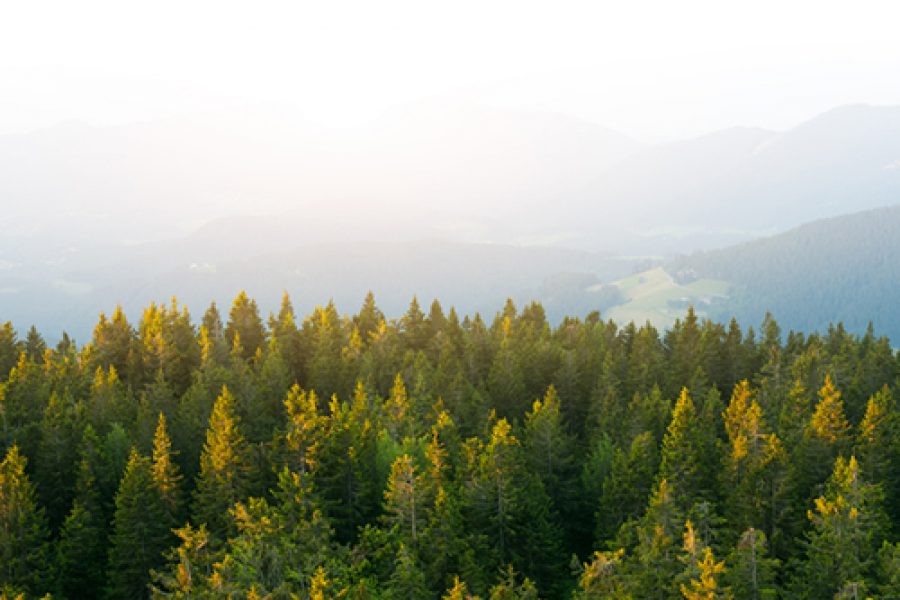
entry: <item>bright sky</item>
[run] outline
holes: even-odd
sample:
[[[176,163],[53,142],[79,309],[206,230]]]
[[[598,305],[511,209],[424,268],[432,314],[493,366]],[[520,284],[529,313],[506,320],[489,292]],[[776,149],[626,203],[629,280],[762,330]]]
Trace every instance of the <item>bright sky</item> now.
[[[144,2],[23,0],[0,3],[0,133],[23,131],[72,119],[104,124],[251,104],[278,105],[324,125],[349,126],[390,107],[429,98],[443,97],[573,114],[645,139],[685,136],[734,125],[786,128],[825,110],[846,103],[900,104],[900,4],[896,0],[814,1],[649,0],[570,2],[429,1],[205,2],[189,0]]]

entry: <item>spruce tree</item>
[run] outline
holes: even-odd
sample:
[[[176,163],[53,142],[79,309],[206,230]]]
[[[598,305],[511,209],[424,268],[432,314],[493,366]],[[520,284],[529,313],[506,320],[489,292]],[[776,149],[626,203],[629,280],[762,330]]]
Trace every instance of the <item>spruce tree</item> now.
[[[698,502],[711,499],[713,493],[709,485],[709,480],[714,472],[712,450],[703,443],[710,438],[698,416],[693,400],[684,387],[673,409],[672,417],[662,444],[659,478],[666,480],[678,493],[675,499],[676,504],[684,515]]]
[[[731,589],[736,598],[750,600],[763,600],[777,598],[778,588],[775,579],[779,564],[778,560],[771,558],[765,534],[761,531],[750,528],[741,534],[739,538],[727,560],[728,569],[721,580]]]
[[[154,481],[159,491],[161,497],[166,507],[170,523],[173,527],[182,508],[181,503],[180,483],[182,478],[177,465],[174,461],[174,456],[176,452],[172,450],[172,445],[166,427],[166,420],[163,413],[159,413],[157,427],[153,438],[152,461],[151,467]]]
[[[0,465],[0,583],[37,595],[50,591],[54,588],[54,574],[53,563],[50,553],[49,532],[43,509],[38,506],[34,488],[25,472],[26,458],[20,454],[17,446],[13,445],[7,451]]]
[[[235,299],[230,310],[228,322],[224,330],[225,339],[229,347],[235,347],[236,340],[240,340],[240,356],[246,360],[253,358],[257,352],[265,347],[267,334],[255,300],[250,299],[246,292],[241,291]]]
[[[59,575],[59,588],[65,598],[73,600],[98,598],[103,585],[107,558],[106,538],[107,528],[95,472],[96,466],[91,462],[94,458],[89,451],[83,451],[76,478],[75,497],[72,507],[60,531],[60,538],[56,546]],[[91,568],[84,567],[91,564]]]
[[[105,594],[107,598],[149,598],[150,571],[162,564],[164,551],[172,542],[166,505],[154,480],[150,461],[133,450],[114,501],[116,508],[109,543],[109,556]]]
[[[821,598],[832,597],[842,592],[848,585],[852,587],[870,578],[875,566],[876,553],[885,535],[886,521],[881,505],[882,497],[880,488],[863,480],[856,457],[847,460],[839,456],[824,494],[815,500],[814,509],[807,512],[813,528],[808,537],[805,561],[798,567],[792,590],[801,598]]]
[[[200,469],[194,494],[193,516],[196,523],[205,523],[211,536],[223,541],[231,529],[228,517],[228,509],[245,497],[248,473],[247,450],[235,411],[234,398],[227,387],[223,387],[222,392],[217,399],[211,413],[205,442],[200,460]]]

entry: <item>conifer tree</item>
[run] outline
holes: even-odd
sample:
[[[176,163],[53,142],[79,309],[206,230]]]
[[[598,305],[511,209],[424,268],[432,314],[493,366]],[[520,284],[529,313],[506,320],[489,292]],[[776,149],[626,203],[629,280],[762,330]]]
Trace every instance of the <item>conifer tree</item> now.
[[[888,515],[896,530],[900,529],[900,471],[897,467],[900,463],[900,411],[889,388],[885,386],[869,399],[863,420],[859,425],[855,446],[855,454],[858,458],[862,471],[870,481],[881,485],[885,494],[885,505]]]
[[[688,585],[682,584],[680,588],[685,600],[717,600],[731,597],[727,590],[721,589],[718,582],[718,576],[725,572],[725,561],[716,562],[711,548],[707,547],[703,551],[702,558],[697,563],[699,574],[697,578],[691,580]]]
[[[52,531],[56,531],[62,523],[72,500],[73,492],[73,481],[72,474],[76,456],[78,417],[76,409],[68,398],[64,398],[53,392],[50,397],[40,424],[40,436],[41,440],[35,460],[35,482]]]
[[[212,573],[213,557],[209,550],[209,540],[205,525],[195,529],[188,523],[185,527],[175,530],[176,536],[181,540],[178,546],[170,549],[165,555],[170,564],[169,569],[159,571],[151,570],[152,581],[150,588],[152,598],[159,599],[167,598],[181,600],[213,598],[211,577]]]
[[[524,439],[525,455],[530,470],[538,475],[565,527],[570,530],[574,526],[578,508],[575,487],[574,452],[575,442],[565,429],[562,421],[559,398],[552,384],[547,390],[543,400],[536,400],[532,407],[532,411],[526,414]]]
[[[421,477],[417,472],[414,462],[407,453],[397,458],[393,463],[384,496],[385,513],[384,518],[386,524],[393,527],[406,547],[413,550],[417,548],[418,539],[423,529],[425,513],[423,505],[425,500],[424,485]]]
[[[116,509],[110,538],[109,557],[105,594],[109,598],[149,598],[148,584],[151,570],[161,565],[164,551],[172,542],[166,507],[153,476],[152,466],[148,459],[132,451],[116,496]]]
[[[229,347],[236,347],[236,340],[240,341],[240,356],[246,360],[253,358],[257,352],[265,347],[267,335],[255,300],[250,299],[245,291],[241,291],[235,299],[230,310],[228,322],[224,330],[225,339]]]
[[[777,435],[769,432],[760,407],[753,396],[748,382],[744,380],[735,386],[729,405],[723,416],[730,447],[725,455],[722,474],[723,487],[726,491],[726,513],[736,533],[754,527],[763,529],[772,538],[777,534],[785,511],[786,493],[786,454]]]
[[[442,597],[442,600],[480,600],[478,596],[474,596],[469,593],[467,585],[457,577],[456,577],[453,584]]]
[[[325,419],[318,414],[318,400],[314,391],[306,392],[296,383],[288,393],[284,403],[285,410],[287,414],[287,424],[284,436],[285,450],[287,454],[285,461],[290,468],[304,474],[308,471],[312,463],[315,459],[315,455],[322,441],[324,423]]]
[[[17,364],[21,350],[21,345],[18,339],[17,333],[11,321],[7,321],[0,326],[0,381],[5,381],[11,371]]]
[[[525,412],[527,387],[524,382],[524,376],[516,350],[512,330],[513,326],[511,319],[507,315],[499,326],[501,338],[499,347],[492,361],[487,380],[488,387],[493,406],[499,415],[510,418],[518,418]]]
[[[95,467],[91,462],[91,455],[83,453],[76,478],[75,497],[72,507],[62,526],[56,549],[59,574],[59,588],[64,597],[70,600],[89,600],[99,596],[103,585],[107,554],[105,545],[106,527],[96,479]]]
[[[598,541],[611,539],[625,522],[638,517],[648,501],[658,467],[659,459],[656,443],[651,432],[644,432],[633,440],[627,452],[616,448],[611,467],[611,472],[603,485],[596,516]]]
[[[317,458],[311,473],[313,485],[322,501],[325,513],[333,521],[338,541],[345,542],[354,539],[359,526],[369,522],[378,510],[380,503],[378,484],[371,475],[375,472],[376,456],[375,432],[370,420],[358,410],[354,412],[347,403],[341,403],[334,396],[329,406],[329,414],[326,420],[322,444],[316,454]]]
[[[519,584],[516,572],[512,567],[509,567],[502,572],[500,580],[491,589],[488,596],[489,600],[539,600],[538,591],[535,585],[528,578],[524,578]]]
[[[750,528],[741,534],[727,561],[728,569],[722,579],[731,590],[736,598],[750,600],[776,599],[778,590],[775,579],[779,561],[770,557],[766,538],[763,532]]]
[[[364,345],[368,345],[380,325],[385,319],[384,314],[378,309],[373,292],[369,291],[367,293],[359,313],[354,317],[353,321],[359,332],[360,337]]]
[[[53,566],[50,554],[49,533],[43,509],[38,506],[34,489],[25,472],[26,460],[20,453],[17,446],[13,445],[7,451],[0,465],[0,582],[36,595],[49,591],[53,588]]]
[[[410,550],[405,544],[401,543],[395,559],[395,569],[386,586],[385,597],[389,600],[423,600],[434,597],[427,587],[423,571],[416,558],[414,551]]]
[[[492,548],[490,565],[495,569],[510,563],[519,571],[535,579],[539,586],[549,586],[556,578],[561,567],[559,554],[560,538],[551,503],[538,477],[527,470],[519,441],[512,435],[509,423],[503,418],[494,425],[490,440],[477,458],[477,474],[469,499],[475,521],[472,526],[485,533]]]
[[[822,598],[835,596],[851,584],[859,584],[872,574],[877,550],[884,538],[886,521],[881,506],[882,498],[880,489],[862,479],[857,460],[853,457],[847,460],[839,456],[824,495],[815,500],[815,508],[807,513],[814,528],[809,535],[805,561],[798,570],[793,589],[800,598]]]
[[[623,574],[623,561],[624,549],[604,552],[600,551],[594,552],[591,561],[581,565],[578,581],[578,588],[573,595],[574,600],[629,600],[633,597],[627,591],[627,584]]]
[[[196,522],[206,524],[211,536],[223,540],[229,530],[228,509],[244,497],[247,484],[248,469],[246,444],[239,428],[238,418],[235,414],[234,398],[227,387],[223,387],[222,392],[217,399],[210,416],[206,439],[200,461],[200,470],[194,495],[193,514]]]
[[[384,404],[385,425],[389,434],[397,441],[401,441],[406,437],[412,436],[414,432],[412,426],[413,414],[406,388],[402,376],[398,373],[394,379],[394,383],[389,395]]]
[[[684,515],[697,502],[711,499],[712,492],[709,488],[708,481],[713,471],[708,465],[712,462],[711,449],[705,448],[703,442],[710,437],[704,431],[692,399],[684,387],[673,409],[672,417],[662,444],[659,476],[678,491],[678,495],[675,499],[676,504]]]
[[[661,600],[673,597],[679,592],[675,584],[675,579],[680,570],[675,542],[681,520],[681,515],[676,503],[673,490],[666,479],[661,479],[654,489],[648,504],[647,510],[635,528],[636,546],[628,564],[629,580],[629,591],[637,598],[655,598]],[[622,533],[625,539],[630,532],[629,528],[623,527]]]
[[[174,460],[175,451],[172,450],[172,445],[166,429],[166,420],[163,413],[159,413],[157,426],[153,440],[152,459],[151,468],[154,480],[167,510],[169,521],[174,525],[181,510],[181,501],[180,484],[182,477]]]

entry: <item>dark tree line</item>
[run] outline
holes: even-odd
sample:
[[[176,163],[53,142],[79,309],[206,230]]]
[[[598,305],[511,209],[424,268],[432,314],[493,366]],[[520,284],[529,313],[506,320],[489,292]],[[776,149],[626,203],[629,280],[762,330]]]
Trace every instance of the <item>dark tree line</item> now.
[[[67,336],[50,349],[33,327],[22,340],[9,322],[0,331],[0,598],[111,598],[406,598],[688,598],[887,598],[900,596],[900,418],[896,396],[900,361],[885,337],[849,335],[839,324],[822,334],[783,333],[769,316],[759,330],[699,320],[692,310],[669,331],[602,321],[596,313],[551,327],[538,303],[518,309],[510,302],[488,322],[478,315],[461,318],[435,301],[425,313],[414,299],[403,317],[387,321],[370,294],[357,314],[342,317],[331,303],[298,321],[287,298],[265,322],[254,301],[242,292],[224,318],[213,303],[197,324],[176,302],[148,307],[134,326],[120,310],[101,316],[90,342],[80,347]]]

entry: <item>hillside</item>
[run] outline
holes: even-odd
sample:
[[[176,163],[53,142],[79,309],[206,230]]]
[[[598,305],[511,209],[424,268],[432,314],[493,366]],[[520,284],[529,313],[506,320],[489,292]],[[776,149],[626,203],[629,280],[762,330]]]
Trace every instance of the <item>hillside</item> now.
[[[620,291],[622,302],[611,307],[603,315],[621,324],[632,322],[641,324],[648,320],[658,327],[671,327],[677,318],[682,317],[689,306],[693,305],[699,314],[705,315],[710,306],[726,297],[730,289],[729,282],[713,279],[698,279],[687,282],[679,283],[660,266],[652,269],[634,274],[614,282],[610,286]]]
[[[669,236],[669,244],[656,243],[657,248],[677,254],[727,245],[783,231],[811,221],[895,203],[900,195],[900,106],[851,105],[838,107],[783,132],[746,128],[733,128],[693,139],[646,147],[599,175],[585,194],[581,215],[603,214],[605,222],[616,222],[622,230],[640,232],[647,238]]]
[[[701,253],[675,260],[667,265],[667,271],[683,282],[697,277],[728,280],[734,285],[729,298],[710,307],[710,315],[722,318],[734,315],[744,322],[759,323],[767,310],[777,315],[783,327],[804,330],[824,330],[831,321],[842,321],[851,331],[862,332],[871,320],[876,328],[893,339],[900,339],[900,312],[896,309],[900,294],[900,205],[813,222],[782,234],[729,248]]]

